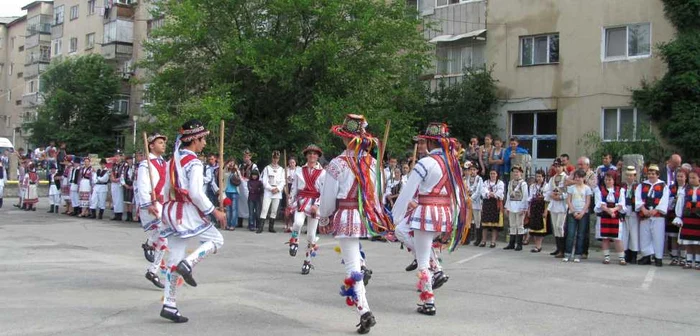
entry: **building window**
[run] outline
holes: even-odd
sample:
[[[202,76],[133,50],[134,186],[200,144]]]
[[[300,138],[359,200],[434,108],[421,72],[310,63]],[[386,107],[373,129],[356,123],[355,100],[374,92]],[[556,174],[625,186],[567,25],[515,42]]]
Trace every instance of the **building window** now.
[[[95,38],[95,33],[91,33],[86,35],[86,46],[85,48],[86,50],[94,48]]]
[[[15,37],[11,37],[10,40],[10,49],[14,48],[14,45]]]
[[[604,30],[604,60],[618,60],[631,58],[646,57],[651,56],[651,25],[648,23],[642,23],[640,24],[632,24],[627,26],[606,28]]]
[[[147,36],[151,36],[153,30],[158,29],[162,27],[164,23],[164,19],[162,16],[161,18],[153,19],[148,21],[147,24]]]
[[[24,50],[24,46],[19,46],[18,51],[19,52],[23,52]]]
[[[520,38],[520,46],[521,50],[520,65],[526,66],[531,65],[550,64],[559,62],[559,34],[549,34],[547,35],[529,36]]]
[[[79,11],[79,6],[77,5],[70,7],[70,19],[71,21],[77,19],[79,15],[78,9]]]
[[[22,100],[16,100],[15,103],[16,106],[20,106],[22,104]]]
[[[78,39],[76,38],[71,38],[70,41],[70,51],[68,52],[73,53],[77,51],[77,49]]]
[[[464,73],[463,68],[480,67],[485,64],[484,53],[484,44],[476,44],[476,45],[453,47],[442,47],[438,46],[436,53],[437,59],[437,74],[442,75],[460,75]]]
[[[117,114],[128,115],[129,111],[129,100],[128,98],[126,99],[119,99],[115,100],[111,106],[114,113]]]
[[[53,24],[56,25],[62,24],[64,21],[64,7],[62,4],[61,6],[55,7],[54,10],[54,20]]]
[[[17,78],[23,78],[23,72],[18,72],[17,74]]]
[[[436,0],[436,7],[442,7],[447,6],[453,4],[457,4],[461,2],[469,2],[469,0]]]
[[[553,159],[558,157],[557,150],[557,111],[518,111],[511,113],[510,133],[519,139],[520,146],[527,149],[534,159]]]
[[[640,127],[651,128],[649,116],[644,112],[632,107],[624,107],[620,108],[603,108],[602,119],[603,141],[615,141],[638,140]]]
[[[62,39],[55,39],[52,44],[53,46],[52,51],[53,49],[53,55],[54,57],[60,55],[61,55],[62,49]]]
[[[96,1],[94,0],[88,0],[87,5],[87,15],[91,15],[95,13],[95,5]]]
[[[13,73],[14,67],[14,63],[11,63],[9,69],[8,75],[11,76]]]
[[[39,48],[39,60],[43,62],[49,62],[50,60],[50,46],[46,45],[41,45]]]

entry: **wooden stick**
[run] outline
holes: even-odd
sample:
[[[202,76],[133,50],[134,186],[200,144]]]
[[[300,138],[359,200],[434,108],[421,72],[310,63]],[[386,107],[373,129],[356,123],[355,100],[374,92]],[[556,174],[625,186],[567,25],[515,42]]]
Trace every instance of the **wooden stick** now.
[[[224,173],[223,168],[225,164],[224,161],[224,138],[225,124],[224,120],[221,120],[220,125],[219,153],[219,179],[218,183],[219,187],[219,203],[221,211],[225,211],[224,206],[223,208],[225,194],[224,191]],[[221,223],[221,229],[225,229],[226,222]]]
[[[380,145],[380,151],[378,159],[378,166],[377,166],[381,173],[380,175],[382,178],[381,184],[381,188],[379,188],[378,194],[381,201],[383,198],[383,194],[386,177],[383,174],[384,169],[383,168],[383,160],[386,149],[386,146],[390,129],[391,121],[390,119],[387,119],[385,126],[385,130],[383,139]]]
[[[148,145],[148,141],[146,132],[143,132],[144,150],[146,157],[148,172],[149,185],[151,186],[151,192],[150,194],[151,198],[151,202],[154,203],[158,201],[157,194],[156,196],[155,190],[155,186],[153,182],[152,175],[152,164],[150,160],[150,150]]]
[[[287,195],[288,198],[289,196],[289,190],[287,180],[288,182],[287,165],[287,155],[286,150],[287,149],[283,150],[284,170],[284,186],[283,190],[285,195]],[[289,202],[289,199],[287,199],[287,202]],[[286,205],[283,206],[286,208]]]
[[[418,144],[417,141],[414,145],[414,150],[412,156],[412,160],[410,169],[412,170],[414,167],[416,163],[417,157]]]

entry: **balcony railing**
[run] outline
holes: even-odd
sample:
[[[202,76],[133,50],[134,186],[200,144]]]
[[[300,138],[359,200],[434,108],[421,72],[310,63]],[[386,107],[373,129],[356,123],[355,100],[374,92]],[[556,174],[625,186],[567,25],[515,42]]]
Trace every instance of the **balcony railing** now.
[[[42,103],[42,99],[39,93],[30,93],[22,96],[22,107],[27,108],[35,107],[36,106]]]
[[[112,42],[107,44],[102,45],[101,51],[104,58],[110,60],[126,60],[132,58],[133,50],[133,46],[131,43],[117,42]]]
[[[24,67],[24,72],[23,77],[26,79],[32,78],[39,75],[39,74],[43,72],[48,68],[48,64],[46,63],[37,63],[35,64],[29,65]]]
[[[54,39],[61,38],[63,35],[63,24],[58,24],[60,25],[55,25],[51,27],[51,33],[52,39]]]
[[[47,49],[47,52],[43,53],[28,53],[25,57],[25,66],[30,65],[36,63],[50,63],[50,55]]]

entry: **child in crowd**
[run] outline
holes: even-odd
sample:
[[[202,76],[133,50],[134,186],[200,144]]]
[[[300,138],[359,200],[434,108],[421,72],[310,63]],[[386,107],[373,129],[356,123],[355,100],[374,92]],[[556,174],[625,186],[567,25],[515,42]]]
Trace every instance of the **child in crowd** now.
[[[482,196],[483,180],[478,174],[480,168],[475,165],[470,164],[468,167],[468,174],[465,180],[465,185],[468,191],[468,195],[471,199],[472,211],[472,218],[473,222],[472,229],[475,233],[475,241],[474,246],[480,246],[482,242],[481,214],[482,208]]]
[[[499,178],[498,170],[492,169],[489,174],[489,180],[483,183],[481,192],[482,200],[482,215],[481,219],[483,231],[482,232],[482,240],[479,247],[484,247],[486,244],[488,231],[491,235],[490,248],[495,248],[498,234],[503,228],[503,220],[502,215],[504,192],[504,183]]]
[[[676,217],[672,223],[680,227],[679,236],[679,243],[686,247],[686,256],[684,269],[691,269],[694,265],[695,270],[700,270],[700,170],[696,168],[688,173],[688,179],[689,183],[684,192],[677,195],[678,200],[675,207]]]
[[[554,175],[549,181],[545,189],[545,201],[549,202],[547,209],[551,219],[552,227],[552,231],[554,235],[556,244],[556,250],[549,254],[557,258],[563,258],[566,245],[565,234],[564,228],[567,215],[567,202],[568,198],[566,186],[567,175],[564,170],[565,166],[560,158],[556,158],[553,163]]]
[[[625,254],[623,250],[622,238],[624,234],[622,219],[622,215],[625,209],[625,190],[616,184],[618,173],[614,170],[609,170],[604,174],[603,183],[595,191],[595,201],[594,210],[599,218],[596,225],[596,239],[602,239],[602,249],[604,256],[603,264],[610,264],[610,254],[609,245],[612,242],[618,255],[618,261],[620,265],[626,265]]]
[[[535,238],[533,238],[535,246],[531,249],[530,253],[537,253],[541,252],[542,242],[544,238],[548,233],[546,222],[547,214],[547,205],[545,199],[545,172],[542,170],[537,170],[535,176],[535,182],[529,186],[529,207],[527,215],[529,219],[529,233]]]
[[[671,250],[670,254],[671,260],[670,266],[676,266],[680,265],[681,261],[679,257],[679,246],[678,239],[679,227],[672,223],[676,216],[675,209],[676,203],[678,199],[678,195],[683,195],[687,186],[687,172],[681,168],[676,171],[676,179],[675,183],[669,187],[669,204],[668,211],[666,215],[666,224],[665,228],[666,236],[670,241]]]
[[[256,231],[262,232],[262,228],[264,224],[260,219],[261,205],[264,188],[262,181],[259,180],[260,174],[257,169],[253,169],[250,174],[250,178],[247,183],[248,191],[248,200],[249,214],[248,229],[251,231]]]
[[[579,169],[574,172],[574,178],[575,184],[568,187],[567,193],[568,195],[567,201],[568,207],[567,230],[565,255],[562,261],[567,262],[573,259],[573,263],[579,263],[583,252],[583,245],[584,237],[589,221],[589,217],[588,210],[590,205],[592,192],[589,186],[584,183],[586,173],[583,169]]]
[[[514,165],[511,169],[512,182],[509,182],[507,200],[505,206],[505,210],[509,220],[509,232],[510,236],[509,243],[503,250],[508,250],[512,249],[518,251],[522,251],[522,242],[525,232],[524,225],[524,221],[528,208],[529,192],[527,182],[522,178],[523,172],[522,166]]]

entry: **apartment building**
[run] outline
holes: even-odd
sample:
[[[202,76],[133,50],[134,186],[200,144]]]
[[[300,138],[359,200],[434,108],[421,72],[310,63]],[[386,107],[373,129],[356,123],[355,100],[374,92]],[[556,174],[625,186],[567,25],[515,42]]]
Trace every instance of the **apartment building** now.
[[[0,137],[4,137],[12,140],[15,147],[17,148],[26,146],[21,135],[22,118],[23,114],[22,102],[22,98],[25,86],[24,75],[25,49],[26,21],[26,16],[19,17],[4,17],[0,18]]]
[[[676,32],[664,14],[661,0],[587,0],[422,0],[415,3],[423,19],[431,19],[440,23],[443,31],[426,37],[437,44],[434,76],[429,76],[433,89],[439,81],[453,82],[460,79],[462,67],[474,64],[479,55],[483,55],[483,63],[494,66],[494,76],[498,81],[500,103],[495,107],[499,113],[500,138],[517,136],[533,156],[535,166],[547,166],[557,154],[566,153],[573,157],[583,155],[586,149],[578,141],[590,132],[597,132],[604,141],[621,141],[624,128],[648,127],[646,114],[631,105],[631,89],[639,87],[642,79],[661,78],[666,71],[665,64],[656,54],[655,45],[671,39]],[[485,46],[483,54],[474,50],[480,50],[482,42]]]

